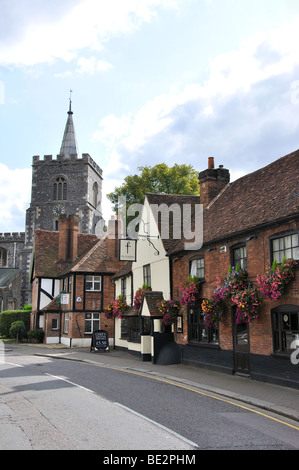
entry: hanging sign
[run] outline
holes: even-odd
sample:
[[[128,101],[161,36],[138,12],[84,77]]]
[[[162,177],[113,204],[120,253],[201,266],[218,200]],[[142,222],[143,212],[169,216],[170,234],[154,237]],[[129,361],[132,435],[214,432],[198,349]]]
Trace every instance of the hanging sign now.
[[[134,239],[120,239],[119,242],[119,260],[122,261],[128,261],[135,262],[136,260],[136,240]]]

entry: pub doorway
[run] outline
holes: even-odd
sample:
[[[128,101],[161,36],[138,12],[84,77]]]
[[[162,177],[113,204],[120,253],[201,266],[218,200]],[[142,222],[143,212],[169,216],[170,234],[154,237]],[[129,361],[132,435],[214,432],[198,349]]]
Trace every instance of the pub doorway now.
[[[250,376],[250,353],[249,330],[249,323],[236,324],[236,307],[232,307],[232,325],[233,341],[234,363],[234,371],[236,375]]]

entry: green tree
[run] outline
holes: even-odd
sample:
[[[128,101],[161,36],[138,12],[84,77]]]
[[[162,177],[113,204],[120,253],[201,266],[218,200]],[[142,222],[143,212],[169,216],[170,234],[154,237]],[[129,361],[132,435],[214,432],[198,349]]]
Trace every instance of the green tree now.
[[[127,206],[134,203],[142,204],[144,199],[145,193],[166,194],[180,194],[199,195],[198,173],[191,165],[181,164],[176,164],[169,168],[165,163],[161,163],[154,166],[144,166],[136,168],[140,174],[129,175],[124,179],[124,183],[119,187],[114,189],[111,193],[107,194],[107,198],[113,203],[115,212],[118,213],[118,198],[122,196],[126,197]]]

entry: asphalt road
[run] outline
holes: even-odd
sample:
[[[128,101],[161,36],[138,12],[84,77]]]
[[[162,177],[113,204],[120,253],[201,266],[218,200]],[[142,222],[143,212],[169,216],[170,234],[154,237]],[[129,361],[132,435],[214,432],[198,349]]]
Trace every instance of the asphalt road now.
[[[4,362],[0,364],[0,449],[85,450],[140,450],[215,450],[276,450],[299,449],[299,437],[298,424],[275,418],[269,414],[215,395],[161,378],[148,376],[136,371],[125,371],[97,364],[90,364],[44,357],[19,355],[17,353],[6,357]]]

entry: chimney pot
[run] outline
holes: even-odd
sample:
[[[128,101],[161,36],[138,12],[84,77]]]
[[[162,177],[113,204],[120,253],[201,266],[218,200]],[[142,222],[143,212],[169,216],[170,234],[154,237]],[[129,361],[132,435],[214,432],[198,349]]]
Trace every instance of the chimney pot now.
[[[214,169],[214,157],[209,157],[208,160],[208,168],[210,169]]]

